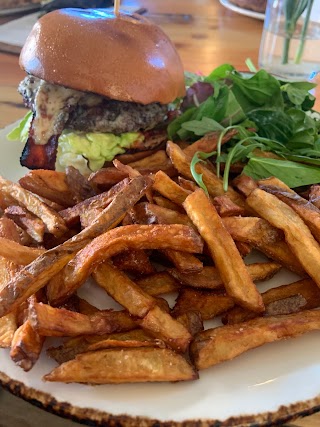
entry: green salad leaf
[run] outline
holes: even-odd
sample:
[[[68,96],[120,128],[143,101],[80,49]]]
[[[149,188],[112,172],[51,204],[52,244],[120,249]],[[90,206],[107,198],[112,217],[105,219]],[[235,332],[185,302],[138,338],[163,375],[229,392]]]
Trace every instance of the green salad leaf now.
[[[169,137],[174,140],[182,140],[191,143],[210,132],[219,130],[220,134],[216,152],[210,154],[198,152],[194,157],[191,167],[192,174],[201,188],[205,187],[200,176],[194,171],[197,163],[214,155],[218,177],[220,173],[220,164],[224,162],[224,188],[227,188],[231,165],[238,161],[246,163],[244,173],[258,179],[273,175],[292,187],[320,182],[320,127],[320,115],[312,110],[316,98],[309,92],[316,86],[309,82],[293,82],[283,81],[263,70],[256,71],[252,61],[247,61],[251,74],[238,72],[231,64],[224,64],[216,68],[207,77],[192,75],[188,82],[194,81],[198,85],[211,83],[214,93],[198,105],[193,105],[182,112],[168,127]],[[238,133],[227,143],[222,146],[222,139],[228,130],[236,128]],[[259,149],[259,156],[255,150]],[[267,155],[268,151],[274,155]]]

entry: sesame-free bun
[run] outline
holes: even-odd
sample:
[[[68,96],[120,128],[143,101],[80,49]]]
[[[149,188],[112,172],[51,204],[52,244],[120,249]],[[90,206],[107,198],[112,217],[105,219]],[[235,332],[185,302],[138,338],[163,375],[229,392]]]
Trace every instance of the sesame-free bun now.
[[[93,9],[69,9],[56,10],[45,15],[36,23],[28,37],[20,55],[20,65],[26,72],[49,82],[82,91],[94,92],[112,99],[147,104],[154,102],[166,104],[185,93],[183,68],[180,58],[171,41],[161,29],[140,15],[115,14]]]

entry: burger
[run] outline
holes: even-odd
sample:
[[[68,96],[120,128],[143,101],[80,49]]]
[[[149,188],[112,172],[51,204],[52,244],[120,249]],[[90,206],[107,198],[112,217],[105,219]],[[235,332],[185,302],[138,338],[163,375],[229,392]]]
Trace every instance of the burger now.
[[[68,166],[74,166],[83,173],[97,170],[120,153],[153,149],[166,139],[166,123],[170,103],[185,94],[183,66],[175,47],[163,31],[144,17],[134,14],[115,14],[97,9],[62,9],[45,14],[34,26],[21,52],[19,65],[28,73],[18,89],[30,111],[20,125],[9,134],[9,139],[21,139],[25,144],[20,160],[21,165],[33,169],[52,169],[63,170]]]

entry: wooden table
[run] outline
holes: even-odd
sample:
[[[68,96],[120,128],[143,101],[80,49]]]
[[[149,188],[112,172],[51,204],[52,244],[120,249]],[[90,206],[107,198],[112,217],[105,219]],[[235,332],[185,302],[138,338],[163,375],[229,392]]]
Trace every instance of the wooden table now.
[[[147,16],[161,26],[176,44],[186,70],[208,73],[215,67],[226,62],[233,64],[238,70],[246,70],[245,59],[249,57],[256,65],[258,61],[258,52],[263,23],[261,21],[236,14],[222,7],[217,0],[177,0],[173,2],[169,0],[140,0],[136,2],[132,0],[123,0],[122,5],[136,5],[147,8]],[[17,55],[0,53],[0,128],[22,117],[25,111],[22,105],[20,96],[16,90],[18,83],[24,76],[24,72],[19,69]],[[318,427],[320,423],[320,413],[290,423],[290,427]],[[317,107],[320,108],[320,96],[318,96]],[[0,23],[5,21],[3,17]]]

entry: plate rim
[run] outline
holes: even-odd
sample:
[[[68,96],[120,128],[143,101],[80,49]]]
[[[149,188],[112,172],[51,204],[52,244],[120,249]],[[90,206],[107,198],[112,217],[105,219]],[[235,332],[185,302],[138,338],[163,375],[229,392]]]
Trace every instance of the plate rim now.
[[[181,421],[177,421],[169,420],[163,421],[143,416],[133,416],[125,414],[114,415],[104,411],[73,405],[68,402],[59,401],[50,394],[28,386],[22,382],[11,378],[0,370],[0,385],[6,390],[12,394],[32,404],[49,413],[87,425],[91,425],[94,421],[97,426],[118,425],[124,427],[152,427],[156,426],[175,427],[210,427],[214,426],[225,427],[271,427],[275,423],[280,424],[320,412],[320,395],[305,401],[300,401],[287,405],[280,405],[276,411],[265,412],[257,414],[232,416],[224,420],[212,419],[189,419]]]
[[[232,3],[231,4],[229,0],[219,0],[221,5],[230,10],[234,12],[238,13],[242,15],[263,21],[265,18],[265,14],[260,12],[256,12],[252,10],[243,8]]]

